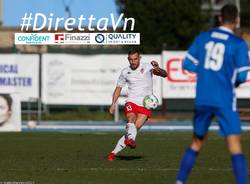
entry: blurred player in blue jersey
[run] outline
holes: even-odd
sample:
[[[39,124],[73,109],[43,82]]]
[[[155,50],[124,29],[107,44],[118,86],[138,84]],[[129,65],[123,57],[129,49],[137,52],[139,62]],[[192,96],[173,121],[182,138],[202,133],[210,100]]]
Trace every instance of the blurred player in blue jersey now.
[[[188,149],[185,152],[183,156],[177,177],[176,184],[182,184],[186,183],[188,177],[194,165],[199,152],[207,138],[207,133],[213,117],[217,117],[221,133],[224,135],[227,141],[227,146],[231,156],[233,172],[235,176],[237,184],[248,184],[248,172],[246,159],[243,154],[240,140],[241,128],[239,116],[236,110],[236,104],[235,87],[246,81],[248,70],[250,70],[250,63],[248,53],[248,47],[245,41],[239,37],[235,36],[233,32],[239,22],[239,15],[236,5],[228,4],[221,9],[221,14],[220,19],[221,27],[215,28],[207,32],[204,32],[197,36],[188,51],[186,57],[183,62],[183,68],[197,74],[196,98],[195,102],[194,131],[192,142]]]

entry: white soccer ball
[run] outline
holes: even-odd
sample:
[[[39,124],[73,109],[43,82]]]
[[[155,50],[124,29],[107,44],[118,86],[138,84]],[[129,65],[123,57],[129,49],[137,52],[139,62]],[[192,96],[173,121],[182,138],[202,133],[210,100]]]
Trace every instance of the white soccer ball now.
[[[154,95],[148,95],[144,97],[143,104],[145,108],[150,109],[156,109],[158,105],[159,102],[158,101],[157,97]]]
[[[30,128],[35,128],[37,124],[36,121],[31,121],[33,120],[27,122],[27,127]]]

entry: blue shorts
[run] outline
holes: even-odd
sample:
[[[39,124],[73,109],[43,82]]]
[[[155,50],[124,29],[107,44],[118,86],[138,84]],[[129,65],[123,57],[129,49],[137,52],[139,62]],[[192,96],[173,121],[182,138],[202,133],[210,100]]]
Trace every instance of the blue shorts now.
[[[199,136],[203,136],[207,134],[210,124],[211,126],[212,118],[216,116],[217,118],[220,129],[220,133],[221,132],[223,136],[236,135],[237,135],[241,133],[241,124],[238,112],[236,112],[231,109],[227,109],[214,107],[208,106],[196,106],[193,124],[194,128],[194,133]]]

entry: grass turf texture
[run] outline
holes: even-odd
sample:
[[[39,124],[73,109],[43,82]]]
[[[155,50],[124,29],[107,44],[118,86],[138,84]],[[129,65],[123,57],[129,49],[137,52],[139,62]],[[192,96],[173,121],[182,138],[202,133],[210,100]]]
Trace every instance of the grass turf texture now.
[[[81,133],[72,134],[70,133],[0,133],[0,144],[1,150],[0,155],[1,159],[0,164],[0,182],[15,181],[22,182],[31,181],[35,183],[50,184],[86,184],[123,184],[127,183],[146,184],[173,184],[180,162],[181,157],[191,138],[191,133],[171,132],[165,133],[139,133],[137,139],[137,147],[134,151],[126,148],[115,161],[111,162],[106,160],[106,155],[112,150],[122,133],[93,134]],[[224,140],[215,133],[210,133],[209,140],[199,156],[196,165],[189,179],[189,184],[231,184],[235,182],[231,171],[231,164]],[[249,163],[250,153],[250,136],[248,132],[243,134],[242,140],[245,153]]]

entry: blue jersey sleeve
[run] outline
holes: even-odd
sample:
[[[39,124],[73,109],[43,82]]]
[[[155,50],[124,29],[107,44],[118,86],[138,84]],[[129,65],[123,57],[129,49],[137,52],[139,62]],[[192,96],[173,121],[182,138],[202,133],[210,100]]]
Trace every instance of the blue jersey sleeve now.
[[[242,40],[237,48],[236,52],[236,56],[235,57],[237,58],[234,58],[236,63],[235,62],[236,66],[236,67],[239,71],[239,72],[247,70],[250,70],[250,63],[248,54],[248,50],[249,50],[246,42]]]
[[[196,73],[197,68],[197,64],[195,64],[186,57],[184,60],[182,65],[183,69],[187,70],[191,72]]]
[[[188,50],[188,51],[182,65],[183,69],[187,70],[191,72],[194,72],[195,73],[197,69],[198,61],[198,47],[199,49],[198,43],[199,37],[200,36],[196,37],[192,44]]]
[[[200,35],[198,36],[197,36],[188,50],[187,57],[194,62],[197,62],[198,61],[198,57],[199,43],[198,45]],[[190,56],[192,57],[189,57]]]
[[[247,71],[243,71],[238,73],[237,74],[235,86],[238,87],[240,84],[245,82],[246,81],[248,72]]]

